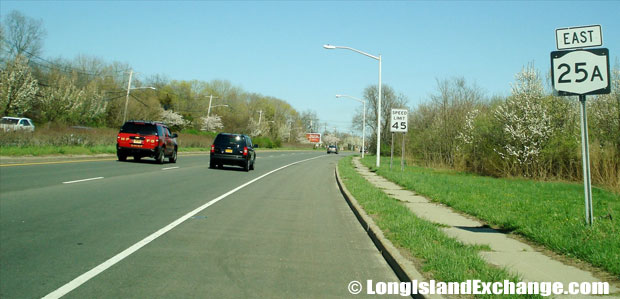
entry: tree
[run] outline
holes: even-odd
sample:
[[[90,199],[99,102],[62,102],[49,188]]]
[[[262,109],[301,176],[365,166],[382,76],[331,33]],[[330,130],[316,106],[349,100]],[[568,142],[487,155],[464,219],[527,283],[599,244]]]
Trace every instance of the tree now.
[[[182,115],[171,110],[163,110],[162,108],[160,119],[162,122],[166,123],[169,127],[175,131],[179,131],[183,129],[189,122],[184,119]]]
[[[495,150],[508,164],[513,175],[520,175],[533,176],[532,172],[538,168],[539,156],[546,143],[553,133],[553,129],[548,111],[542,103],[544,96],[543,86],[539,75],[531,64],[521,70],[516,76],[516,82],[512,86],[512,96],[508,99],[495,110],[494,115],[502,127],[504,143],[498,146]]]
[[[39,89],[37,81],[32,75],[26,58],[22,56],[18,56],[7,64],[6,68],[0,71],[0,107],[3,116],[12,114],[21,115],[31,110],[36,101],[35,96]]]
[[[382,88],[381,115],[381,139],[384,145],[388,143],[390,133],[389,126],[391,110],[393,108],[406,108],[407,102],[407,98],[401,94],[396,94],[395,90],[391,87],[383,83]],[[371,130],[372,134],[370,140],[370,149],[376,149],[377,115],[378,89],[377,85],[372,85],[365,88],[363,97],[366,102],[366,124]],[[361,108],[360,109],[353,119],[354,129],[362,129],[363,118]]]
[[[223,128],[223,125],[221,119],[218,115],[212,115],[208,117],[203,117],[201,118],[203,126],[202,126],[201,130],[204,131],[208,131],[212,132],[217,130]]]
[[[45,37],[46,33],[42,26],[42,21],[33,19],[26,16],[19,12],[14,10],[5,17],[2,38],[2,52],[7,55],[6,59],[9,60],[18,56],[24,56],[29,58],[33,56],[39,56],[42,50],[43,38]]]

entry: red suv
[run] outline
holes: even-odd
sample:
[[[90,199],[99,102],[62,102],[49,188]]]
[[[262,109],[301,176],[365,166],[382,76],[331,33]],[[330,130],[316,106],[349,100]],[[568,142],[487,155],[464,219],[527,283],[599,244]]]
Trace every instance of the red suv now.
[[[117,138],[117,156],[119,161],[125,161],[128,156],[133,156],[134,160],[138,161],[143,157],[152,157],[160,164],[164,164],[164,158],[167,157],[171,163],[176,163],[177,157],[177,134],[172,134],[166,125],[160,122],[132,120],[126,122],[119,131]]]

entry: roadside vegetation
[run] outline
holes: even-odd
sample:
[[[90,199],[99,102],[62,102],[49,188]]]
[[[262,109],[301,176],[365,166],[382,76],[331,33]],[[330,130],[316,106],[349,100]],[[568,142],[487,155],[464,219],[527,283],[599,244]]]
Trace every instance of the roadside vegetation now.
[[[498,95],[489,98],[481,88],[461,77],[437,80],[437,89],[419,104],[409,108],[408,134],[394,134],[394,144],[400,145],[404,135],[406,146],[406,158],[408,162],[431,167],[448,168],[496,177],[519,177],[542,180],[558,180],[583,181],[581,153],[580,105],[577,97],[562,97],[554,95],[549,78],[529,64],[516,73],[508,96]],[[611,94],[588,96],[586,104],[589,131],[592,183],[620,192],[620,64],[617,60],[611,72]],[[389,88],[383,91],[381,114],[381,153],[385,154],[390,152],[391,135],[390,130],[390,112],[392,108],[407,108],[406,98]],[[377,85],[365,89],[363,95],[367,103],[366,122],[369,130],[370,151],[376,149]],[[362,130],[362,112],[360,108],[353,120],[355,129]],[[401,153],[401,146],[393,149],[398,157]]]
[[[389,170],[389,158],[383,158],[379,170],[375,165],[375,157],[369,156],[361,161],[378,174],[406,188],[437,202],[442,203],[487,222],[491,226],[520,235],[555,252],[582,260],[603,269],[616,276],[620,276],[620,195],[598,188],[593,188],[593,207],[595,218],[592,227],[585,225],[584,199],[583,186],[577,183],[555,182],[544,182],[519,178],[493,178],[451,170],[442,170],[412,166],[406,166],[403,173],[400,169],[400,161],[394,164],[398,166]]]
[[[346,187],[392,243],[404,250],[418,261],[421,265],[421,269],[428,279],[450,282],[460,282],[471,279],[478,279],[484,281],[497,281],[510,280],[516,282],[520,281],[519,277],[510,273],[506,270],[489,265],[477,254],[486,248],[480,246],[466,245],[444,234],[438,225],[417,217],[406,207],[400,202],[390,197],[367,181],[355,170],[352,164],[352,157],[347,157],[339,160],[338,170]]]
[[[121,128],[124,119],[139,119],[165,122],[174,132],[180,132],[181,148],[203,148],[217,132],[243,133],[252,136],[262,148],[276,148],[299,144],[309,147],[304,133],[317,132],[323,127],[323,141],[334,143],[359,144],[358,138],[349,133],[327,132],[325,124],[320,122],[316,112],[309,110],[301,112],[296,110],[285,100],[244,90],[226,80],[198,81],[175,80],[159,74],[138,75],[131,65],[119,62],[109,62],[99,58],[81,55],[72,59],[44,57],[43,45],[46,32],[42,22],[24,15],[17,10],[6,14],[0,25],[0,116],[18,116],[32,118],[36,127],[35,137],[23,141],[3,140],[11,137],[1,136],[0,145],[24,147],[32,146],[39,147],[82,146],[93,152],[108,151],[92,145],[113,145],[108,139],[115,138],[115,129],[109,129],[109,134],[98,136],[102,140],[87,139],[80,143],[79,139],[63,133],[73,127],[91,128],[97,131],[105,131],[109,128]],[[40,131],[56,136],[60,135],[67,140],[52,140],[41,135]],[[5,152],[17,152],[21,149],[13,148]],[[59,148],[58,153],[66,152]]]

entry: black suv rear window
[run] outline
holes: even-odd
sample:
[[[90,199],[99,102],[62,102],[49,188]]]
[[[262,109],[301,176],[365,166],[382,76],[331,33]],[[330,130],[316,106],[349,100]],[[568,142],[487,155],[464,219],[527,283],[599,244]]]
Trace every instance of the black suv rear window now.
[[[216,138],[214,142],[214,145],[221,147],[237,145],[241,146],[245,146],[245,138],[241,135],[235,135],[221,134],[216,137]]]
[[[145,135],[158,135],[156,125],[152,124],[144,123],[125,123],[119,132],[123,133],[127,133]]]

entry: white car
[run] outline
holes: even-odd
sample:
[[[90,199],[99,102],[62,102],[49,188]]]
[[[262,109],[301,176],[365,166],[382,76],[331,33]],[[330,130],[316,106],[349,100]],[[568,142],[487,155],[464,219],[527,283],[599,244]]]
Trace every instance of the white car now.
[[[33,132],[35,128],[34,124],[31,119],[27,118],[11,117],[3,117],[0,121],[0,128],[4,131],[15,131],[20,130],[26,131]]]

